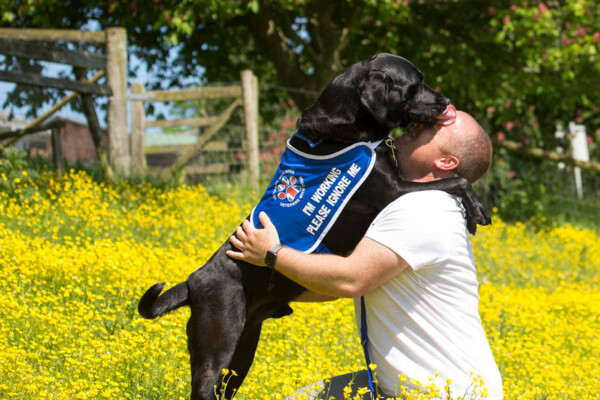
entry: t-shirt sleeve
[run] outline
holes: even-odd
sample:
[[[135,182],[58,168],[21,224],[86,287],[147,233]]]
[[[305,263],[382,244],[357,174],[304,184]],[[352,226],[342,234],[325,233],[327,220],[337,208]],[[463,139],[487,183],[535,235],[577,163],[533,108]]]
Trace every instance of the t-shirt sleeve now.
[[[449,243],[456,243],[449,239],[453,235],[465,235],[466,226],[464,216],[464,209],[458,199],[444,192],[436,191],[423,191],[410,193],[399,198],[382,210],[372,223],[365,236],[391,249],[404,259],[415,271],[425,266],[442,262],[452,250]]]

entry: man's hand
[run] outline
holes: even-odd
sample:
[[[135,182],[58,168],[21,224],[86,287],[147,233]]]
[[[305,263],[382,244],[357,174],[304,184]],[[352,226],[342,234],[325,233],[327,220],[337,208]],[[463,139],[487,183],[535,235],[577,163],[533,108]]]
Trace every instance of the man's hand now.
[[[260,266],[266,266],[264,261],[267,251],[275,245],[280,243],[278,233],[276,229],[265,212],[259,212],[259,220],[265,229],[256,229],[248,220],[244,220],[241,225],[237,227],[235,235],[232,235],[229,240],[240,252],[236,252],[231,250],[227,250],[226,254],[230,257],[234,259],[243,261]]]

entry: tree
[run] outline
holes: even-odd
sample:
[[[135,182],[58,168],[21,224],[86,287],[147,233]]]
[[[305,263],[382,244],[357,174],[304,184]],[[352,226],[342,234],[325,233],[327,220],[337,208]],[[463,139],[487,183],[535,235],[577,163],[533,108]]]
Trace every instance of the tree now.
[[[530,144],[548,146],[556,121],[576,120],[587,125],[590,132],[599,125],[600,73],[600,7],[595,0],[506,1],[432,0],[228,0],[152,0],[110,1],[76,0],[57,2],[50,0],[1,0],[3,26],[69,28],[122,26],[127,28],[132,52],[145,61],[152,69],[154,86],[178,86],[185,77],[196,77],[199,82],[238,81],[240,69],[251,68],[269,88],[282,87],[286,90],[262,90],[261,104],[280,102],[283,95],[289,95],[300,109],[310,105],[325,85],[346,66],[382,51],[399,54],[414,62],[424,73],[429,84],[442,90],[460,108],[471,112],[482,121],[492,133],[502,132],[505,137],[519,139],[526,137]],[[172,48],[177,48],[177,57],[173,58]]]

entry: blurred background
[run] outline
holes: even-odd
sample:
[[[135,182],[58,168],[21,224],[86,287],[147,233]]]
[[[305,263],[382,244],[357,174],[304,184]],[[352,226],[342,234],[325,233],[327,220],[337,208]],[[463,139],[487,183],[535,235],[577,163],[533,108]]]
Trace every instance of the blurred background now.
[[[397,54],[409,59],[423,72],[426,82],[452,99],[454,106],[475,115],[495,142],[494,160],[491,170],[476,186],[486,205],[507,221],[527,220],[539,224],[569,221],[600,230],[600,6],[595,0],[501,1],[453,0],[316,1],[312,0],[234,0],[28,1],[0,0],[0,136],[5,161],[0,167],[5,174],[18,163],[37,163],[46,168],[80,168],[90,170],[100,179],[122,174],[217,186],[224,181],[261,189],[270,179],[299,114],[314,101],[329,81],[350,65],[381,51]],[[242,71],[251,71],[250,83],[244,86]],[[112,43],[111,31],[122,40]],[[63,106],[52,112],[62,100]]]

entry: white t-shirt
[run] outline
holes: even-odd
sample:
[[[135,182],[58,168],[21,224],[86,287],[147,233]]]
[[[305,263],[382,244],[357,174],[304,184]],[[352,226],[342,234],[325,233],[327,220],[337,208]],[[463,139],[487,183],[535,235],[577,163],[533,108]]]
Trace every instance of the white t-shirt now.
[[[410,266],[396,276],[365,296],[367,321],[371,362],[377,365],[376,374],[381,390],[390,395],[398,393],[401,385],[411,388],[416,388],[409,381],[416,378],[423,388],[431,383],[429,378],[437,377],[434,381],[443,394],[446,378],[451,380],[452,398],[472,394],[474,377],[481,375],[489,394],[488,399],[502,399],[502,380],[483,329],[478,309],[479,304],[478,285],[474,260],[462,204],[457,198],[441,191],[421,191],[404,195],[389,205],[378,215],[365,235],[391,249],[403,258]],[[360,330],[360,299],[355,299],[357,323]],[[401,382],[399,374],[406,376],[406,381]]]

